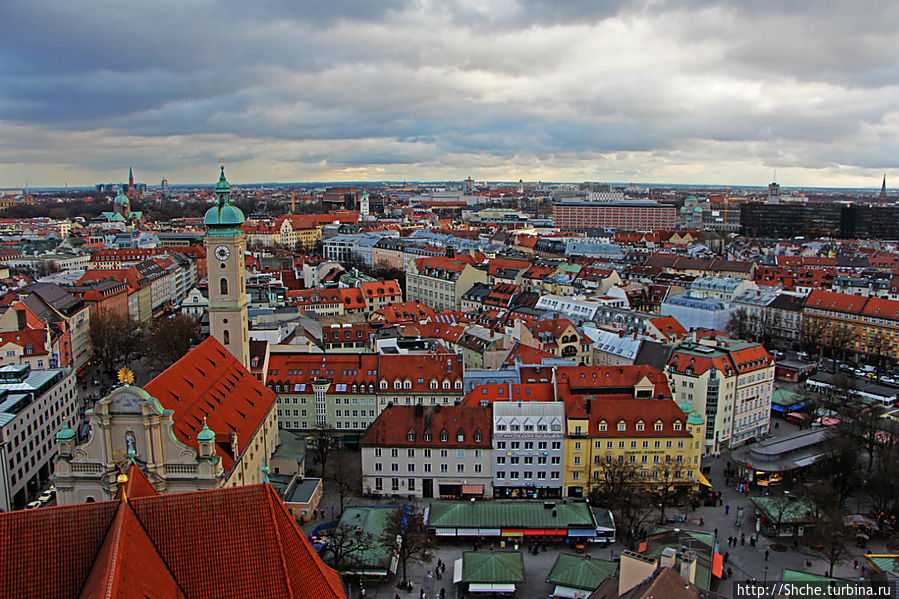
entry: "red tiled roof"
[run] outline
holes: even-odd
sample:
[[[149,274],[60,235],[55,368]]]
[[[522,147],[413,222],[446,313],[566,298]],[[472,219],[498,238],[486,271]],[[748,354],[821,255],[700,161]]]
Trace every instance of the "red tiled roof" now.
[[[361,289],[364,297],[379,297],[400,296],[401,292],[397,281],[393,280],[382,281],[364,282],[359,285]]]
[[[378,372],[379,381],[386,380],[390,389],[394,389],[394,382],[398,380],[404,382],[408,380],[411,384],[411,390],[404,389],[405,392],[429,392],[431,380],[437,380],[440,391],[447,391],[442,388],[444,381],[450,381],[450,391],[459,392],[455,383],[463,381],[463,362],[461,357],[455,354],[401,355],[379,355]]]
[[[23,355],[27,356],[42,356],[50,353],[46,346],[47,340],[47,331],[43,328],[39,329],[27,329],[18,331],[0,332],[0,346],[10,343],[18,345],[25,348],[30,344],[31,348],[31,352]]]
[[[124,489],[127,499],[158,495],[158,492],[149,480],[144,472],[135,464],[131,464],[126,472],[128,479],[127,483],[123,486],[119,486],[116,495],[116,499],[121,499],[122,490]]]
[[[118,502],[99,502],[87,504],[0,513],[0,576],[0,596],[11,599],[41,597],[45,599],[68,599],[79,595],[106,536],[111,522],[118,508]]]
[[[554,401],[553,385],[549,383],[510,384],[490,384],[478,385],[465,396],[461,403],[465,406],[478,406],[483,402],[494,403],[500,401]]]
[[[185,595],[150,540],[128,503],[120,503],[112,523],[79,597],[83,599],[93,598],[102,599],[116,598],[129,599],[136,597],[162,597],[181,598]]]
[[[394,324],[404,322],[411,322],[426,321],[434,318],[435,314],[434,310],[429,306],[417,301],[407,301],[398,303],[390,304],[379,309],[372,313],[371,318],[372,321],[382,321],[388,324]]]
[[[216,433],[217,451],[226,472],[232,469],[237,456],[232,455],[230,433],[237,433],[239,455],[243,453],[275,403],[275,395],[247,371],[234,356],[213,337],[209,337],[143,387],[146,391],[159,400],[164,408],[173,410],[174,430],[176,437],[182,442],[198,450],[197,435],[202,429],[204,416],[210,429]]]
[[[557,368],[558,386],[558,391],[560,398],[566,399],[571,396],[586,395],[617,395],[633,397],[633,389],[636,384],[646,379],[650,380],[654,385],[653,398],[664,397],[670,398],[672,395],[665,374],[649,365],[624,365],[622,366],[589,366],[561,367]]]
[[[338,573],[325,566],[270,485],[266,484],[166,495],[155,495],[120,501],[99,502],[0,514],[0,596],[7,598],[133,597],[250,598],[298,598],[336,599],[345,597]]]
[[[851,295],[822,290],[813,290],[809,295],[804,304],[806,308],[814,308],[852,313],[860,312],[867,298],[860,296]]]
[[[691,433],[687,431],[686,422],[687,416],[672,399],[596,398],[573,397],[565,399],[565,411],[567,419],[589,419],[587,434],[591,436],[648,436],[676,436],[691,437]],[[626,425],[625,431],[618,432],[617,424],[623,420]],[[661,421],[662,427],[660,431],[656,431],[654,426],[657,421]],[[678,420],[681,424],[681,431],[674,430],[674,425]],[[599,424],[605,420],[606,430],[601,432]],[[642,421],[644,425],[642,431],[637,431],[637,424]]]
[[[687,334],[687,331],[674,317],[668,316],[651,319],[650,323],[658,329],[659,331],[667,336],[672,336],[676,338],[679,338]]]
[[[364,446],[463,448],[491,448],[492,412],[490,406],[408,406],[388,405],[369,427],[361,443]],[[431,441],[425,441],[425,432],[431,433]],[[441,440],[442,431],[446,432],[446,441]],[[408,439],[410,431],[414,433],[413,441]],[[464,441],[458,441],[458,435],[461,431]],[[476,442],[476,433],[480,433],[480,442]]]

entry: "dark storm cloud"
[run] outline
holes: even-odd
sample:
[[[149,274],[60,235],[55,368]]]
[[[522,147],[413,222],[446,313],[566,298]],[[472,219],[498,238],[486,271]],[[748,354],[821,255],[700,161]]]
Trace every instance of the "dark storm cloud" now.
[[[895,168],[899,122],[895,100],[899,74],[899,39],[892,28],[899,19],[899,3],[879,0],[871,3],[679,0],[590,1],[508,0],[445,2],[426,0],[292,2],[287,0],[126,3],[109,0],[77,3],[52,0],[0,3],[0,125],[14,128],[19,154],[0,153],[0,167],[17,162],[57,164],[68,161],[99,172],[132,146],[148,165],[165,164],[167,156],[189,166],[207,160],[226,139],[236,155],[262,169],[269,162],[428,169],[478,164],[490,169],[569,168],[568,173],[598,161],[649,165],[676,152],[678,165],[701,164],[715,156],[748,169],[783,163],[798,168]],[[116,138],[127,139],[115,153],[91,149],[68,155],[59,149],[87,140],[117,148]],[[165,143],[177,143],[178,151],[165,153]]]

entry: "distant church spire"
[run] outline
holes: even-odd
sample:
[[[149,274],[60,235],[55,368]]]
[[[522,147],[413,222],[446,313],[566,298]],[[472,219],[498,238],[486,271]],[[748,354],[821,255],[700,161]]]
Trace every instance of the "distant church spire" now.
[[[129,165],[129,172],[128,195],[132,198],[134,195],[134,191],[135,189],[134,184],[133,169]]]
[[[886,177],[884,173],[883,179],[882,186],[879,197],[878,203],[882,205],[888,204],[887,203],[886,181]]]

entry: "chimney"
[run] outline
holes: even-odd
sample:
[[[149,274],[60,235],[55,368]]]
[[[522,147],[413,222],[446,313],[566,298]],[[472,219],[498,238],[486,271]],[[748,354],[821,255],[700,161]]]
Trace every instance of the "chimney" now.
[[[677,551],[672,547],[668,547],[663,550],[659,564],[660,567],[663,568],[669,567],[671,568],[675,567]]]
[[[692,554],[688,553],[681,556],[680,567],[680,573],[686,582],[693,584],[695,584],[697,564],[697,557]]]
[[[625,549],[620,556],[618,591],[618,595],[623,596],[628,592],[649,578],[657,569],[657,561],[640,554]]]
[[[17,329],[15,330],[22,331],[27,328],[26,319],[26,313],[25,309],[18,308],[20,309],[16,309],[17,325]]]

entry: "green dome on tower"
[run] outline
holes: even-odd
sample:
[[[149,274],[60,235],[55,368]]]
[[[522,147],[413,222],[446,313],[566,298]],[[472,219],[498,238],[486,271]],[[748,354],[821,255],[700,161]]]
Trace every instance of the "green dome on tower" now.
[[[66,422],[62,429],[57,433],[56,438],[57,441],[61,441],[74,439],[76,435],[75,431],[70,428]]]
[[[204,224],[208,227],[216,228],[221,227],[235,228],[239,229],[245,218],[241,210],[229,203],[230,185],[225,177],[224,170],[224,166],[221,166],[221,172],[219,181],[215,184],[215,191],[217,198],[217,205],[209,209],[205,215],[204,220]]]
[[[215,440],[215,434],[208,426],[204,417],[203,428],[197,436],[197,440],[200,442],[209,442]]]
[[[130,200],[124,193],[122,187],[119,187],[117,196],[114,200],[114,205],[130,204]]]

